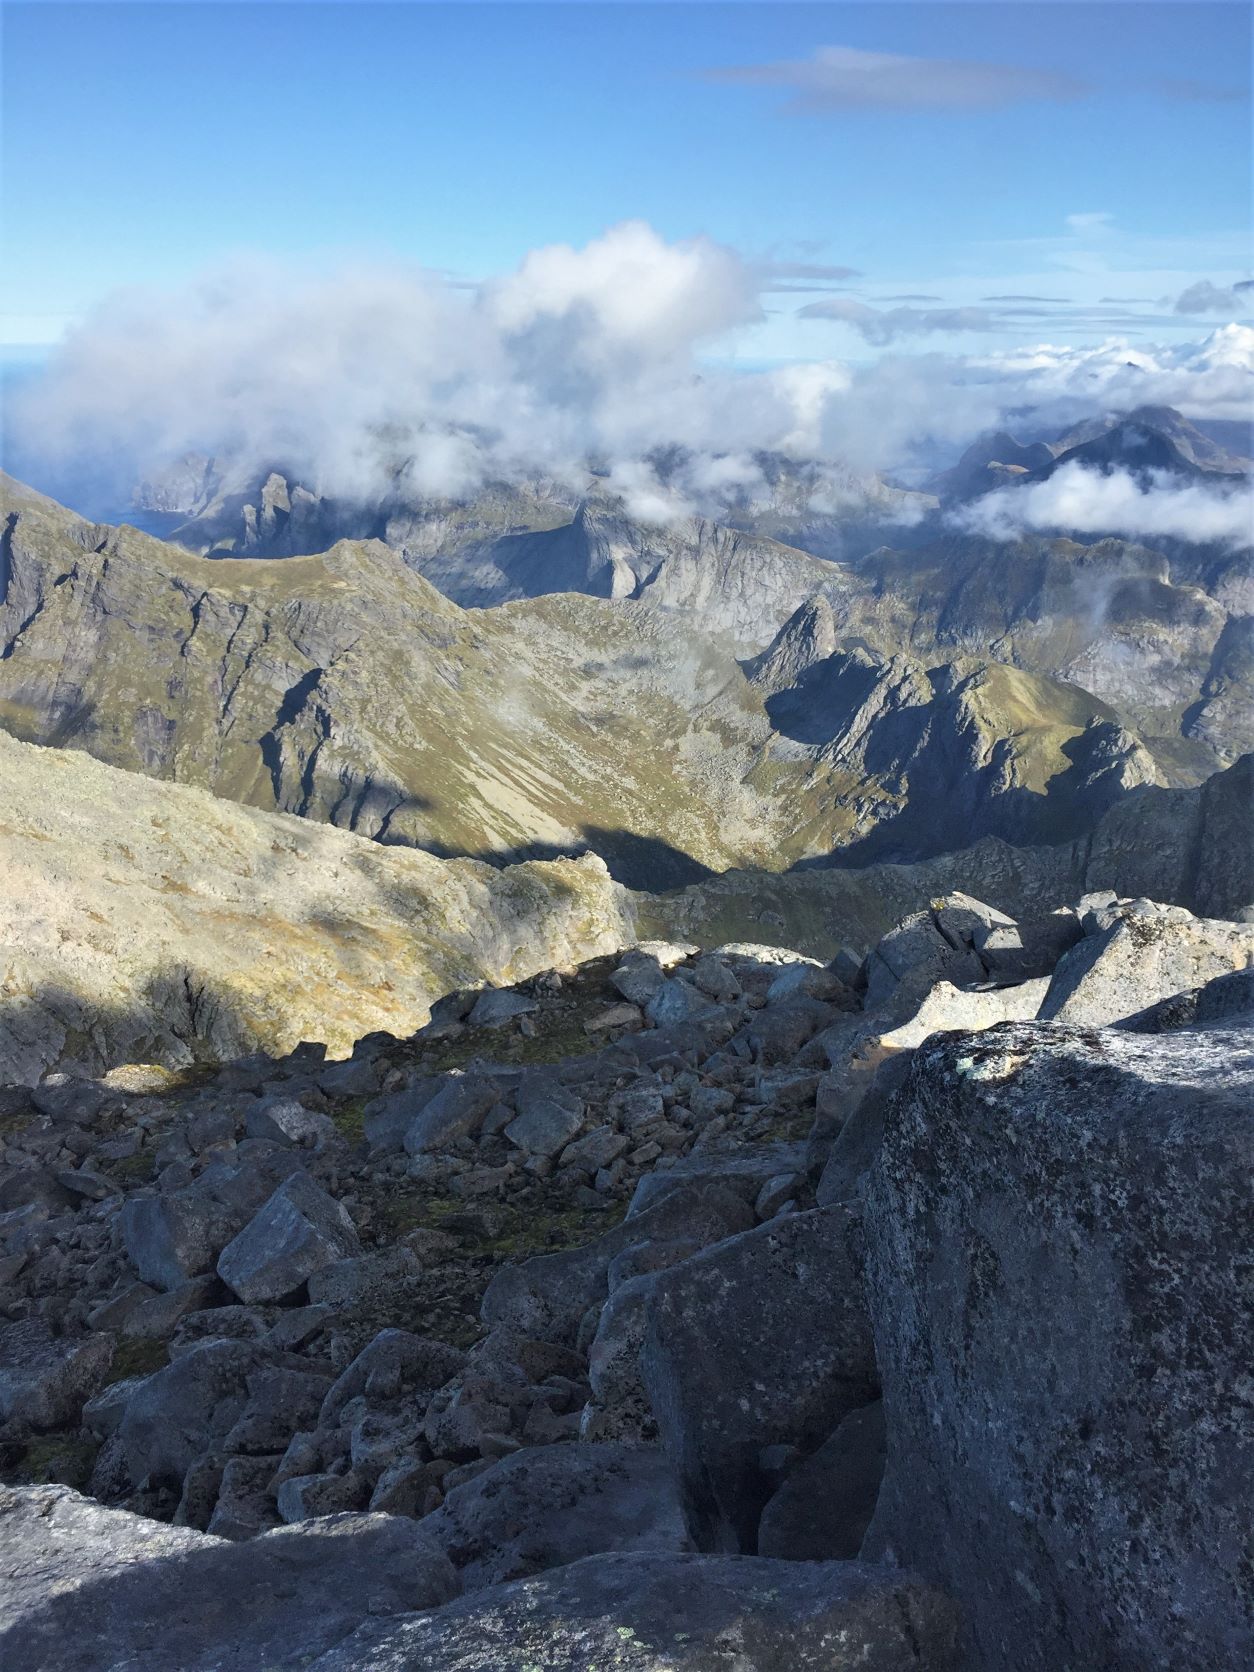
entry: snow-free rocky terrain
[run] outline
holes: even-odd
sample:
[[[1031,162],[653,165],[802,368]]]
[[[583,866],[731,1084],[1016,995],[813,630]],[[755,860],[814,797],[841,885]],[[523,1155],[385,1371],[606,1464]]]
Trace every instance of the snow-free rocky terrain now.
[[[823,962],[775,947],[647,942],[602,955],[558,957],[524,981],[448,992],[413,1037],[368,1033],[338,1062],[319,1044],[176,1070],[133,1064],[90,1079],[56,1074],[0,1093],[0,1662],[8,1672],[258,1672],[899,1672],[1244,1672],[1254,1655],[1248,1536],[1253,1477],[1247,1246],[1254,1077],[1254,913],[1245,901],[1212,915],[1108,892],[1012,917],[951,891],[855,953]]]

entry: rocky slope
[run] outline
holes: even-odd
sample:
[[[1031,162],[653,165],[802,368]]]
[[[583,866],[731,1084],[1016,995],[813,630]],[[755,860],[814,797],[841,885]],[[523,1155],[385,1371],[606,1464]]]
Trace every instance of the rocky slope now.
[[[594,849],[627,884],[659,889],[732,865],[778,867],[852,848],[856,857],[915,858],[985,834],[1058,841],[1086,830],[1115,794],[1166,772],[1105,703],[1072,686],[1020,673],[966,653],[940,665],[912,657],[817,654],[804,605],[766,656],[742,667],[729,640],[694,629],[686,612],[565,594],[463,612],[380,543],[342,542],[322,556],[273,561],[204,560],[132,530],[99,527],[10,486],[0,618],[0,726],[27,741],[79,748],[117,766],[194,784],[248,805],[294,812],[386,841],[490,858]],[[946,808],[946,818],[902,816],[911,791]]]
[[[430,1004],[451,988],[479,981],[512,981],[546,967],[614,950],[632,940],[631,912],[599,860],[530,862],[502,869],[369,842],[314,823],[243,808],[188,787],[163,785],[99,765],[81,754],[36,748],[0,735],[0,1042],[0,1079],[36,1081],[48,1069],[93,1074],[136,1059],[178,1070],[206,1057],[220,1060],[258,1048],[284,1052],[304,1038],[324,1038],[337,1056],[372,1029],[409,1033],[426,1019]]]
[[[900,916],[965,881],[1003,910],[1048,910],[1083,891],[1123,878],[1139,890],[1210,913],[1235,913],[1254,900],[1250,847],[1242,835],[1251,797],[1249,761],[1196,791],[1143,790],[1121,800],[1082,841],[1055,848],[1018,848],[992,840],[927,863],[769,873],[737,871],[668,895],[629,893],[614,883],[599,860],[518,863],[501,869],[466,860],[447,860],[109,768],[78,753],[23,744],[0,733],[0,865],[7,883],[0,905],[0,1076],[31,1080],[50,1070],[97,1074],[138,1056],[173,1069],[258,1048],[282,1051],[321,1034],[336,1055],[375,1027],[406,1034],[421,1022],[433,997],[466,982],[512,980],[548,964],[627,947],[638,934],[674,934],[706,944],[742,939],[799,946],[806,954],[829,957],[844,943],[862,953]]]
[[[822,964],[776,948],[653,944],[503,990],[451,993],[412,1040],[374,1035],[336,1065],[308,1044],[282,1059],[259,1054],[178,1085],[137,1069],[99,1081],[60,1076],[2,1093],[0,1453],[11,1487],[0,1490],[0,1641],[15,1672],[250,1666],[524,1672],[713,1672],[733,1655],[752,1672],[978,1672],[1101,1665],[1117,1672],[1244,1668],[1254,1634],[1239,1558],[1249,1498],[1244,1346],[1250,1324],[1235,1229],[1248,1214],[1254,927],[1108,893],[1016,921],[962,893],[934,900],[857,957]]]

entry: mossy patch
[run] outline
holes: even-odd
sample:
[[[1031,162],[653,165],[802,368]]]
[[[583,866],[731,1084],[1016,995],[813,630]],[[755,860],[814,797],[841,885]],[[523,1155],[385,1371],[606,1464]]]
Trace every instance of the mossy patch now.
[[[99,1448],[98,1442],[75,1431],[71,1433],[57,1433],[41,1436],[26,1443],[6,1474],[14,1484],[63,1484],[80,1491],[86,1489]]]
[[[148,1338],[123,1336],[117,1339],[112,1362],[105,1384],[112,1384],[131,1377],[149,1375],[165,1367],[170,1361],[166,1342]]]

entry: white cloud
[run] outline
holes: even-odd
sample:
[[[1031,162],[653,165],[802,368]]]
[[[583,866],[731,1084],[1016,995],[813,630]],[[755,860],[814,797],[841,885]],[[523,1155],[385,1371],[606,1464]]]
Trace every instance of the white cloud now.
[[[902,336],[958,331],[987,331],[995,328],[996,318],[985,309],[974,307],[922,309],[911,306],[899,306],[888,309],[877,309],[853,299],[831,299],[807,305],[798,310],[799,317],[806,319],[828,319],[849,324],[868,342],[881,347]]]
[[[1254,543],[1254,501],[1247,487],[1223,489],[1199,483],[1183,482],[1165,472],[1152,473],[1147,486],[1123,470],[1104,474],[1069,462],[1042,482],[1000,489],[950,514],[950,521],[960,528],[999,540],[1014,540],[1026,531],[1056,531],[1082,533],[1116,533],[1137,538],[1168,538],[1240,548]]]
[[[1210,313],[1248,312],[1254,305],[1254,281],[1240,281],[1230,286],[1220,287],[1208,280],[1201,280],[1190,286],[1175,299],[1174,312],[1183,315],[1196,315]]]
[[[1086,84],[1074,77],[1047,70],[970,60],[929,59],[837,46],[818,47],[810,58],[716,68],[703,72],[708,79],[722,82],[783,88],[790,96],[784,108],[794,113],[826,113],[874,110],[947,109],[959,110],[996,109],[1031,100],[1072,100],[1087,91]]]
[[[462,498],[487,481],[545,478],[578,493],[594,460],[650,517],[695,508],[713,515],[740,491],[760,490],[759,452],[823,461],[814,492],[838,504],[856,496],[859,472],[945,463],[979,431],[998,425],[1038,433],[1094,413],[1152,403],[1175,405],[1190,416],[1245,417],[1254,385],[1254,329],[1231,323],[1182,348],[1129,347],[1123,340],[1083,349],[1043,345],[970,355],[889,352],[867,365],[828,358],[736,371],[735,346],[760,318],[764,268],[707,239],[668,242],[642,223],[627,223],[578,249],[563,245],[532,252],[514,272],[468,289],[438,274],[382,265],[322,273],[262,262],[238,263],[180,291],[127,292],[108,301],[67,337],[44,374],[28,379],[6,402],[6,459],[45,492],[122,505],[134,483],[190,451],[213,455],[249,487],[257,472],[275,465],[330,496],[373,500],[390,492]],[[984,310],[884,308],[828,297],[817,307],[883,344],[970,326]],[[683,460],[660,481],[650,459],[665,448]]]

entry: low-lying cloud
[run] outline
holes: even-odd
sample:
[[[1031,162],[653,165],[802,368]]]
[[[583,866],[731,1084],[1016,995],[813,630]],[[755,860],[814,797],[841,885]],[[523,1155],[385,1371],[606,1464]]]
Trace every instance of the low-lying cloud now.
[[[657,518],[719,508],[765,491],[761,454],[818,462],[816,502],[830,506],[865,492],[859,472],[939,468],[980,431],[999,426],[1038,435],[1099,411],[1165,403],[1196,417],[1244,418],[1254,385],[1254,329],[1229,323],[1184,348],[1132,348],[1119,338],[1086,350],[1042,344],[971,355],[892,351],[894,341],[959,328],[972,309],[879,308],[833,296],[812,305],[824,317],[846,321],[889,351],[865,365],[830,357],[743,371],[734,366],[737,343],[763,319],[762,294],[780,271],[705,238],[668,242],[643,223],[624,223],[579,249],[561,244],[532,252],[513,272],[471,287],[437,274],[385,264],[316,274],[273,263],[238,263],[179,291],[133,291],[110,298],[58,347],[45,371],[9,396],[5,462],[43,490],[75,501],[122,506],[134,484],[190,452],[213,457],[232,485],[251,491],[260,471],[281,467],[317,493],[356,500],[468,497],[488,481],[546,480],[578,495],[592,466],[622,488],[630,509]]]
[[[925,309],[907,305],[884,309],[877,309],[853,299],[831,299],[810,304],[798,310],[799,317],[810,319],[827,319],[849,324],[869,343],[879,346],[887,345],[898,337],[956,331],[989,331],[995,327],[995,317],[986,310],[976,307]]]
[[[1139,538],[1164,538],[1236,548],[1254,545],[1254,501],[1247,487],[1224,489],[1199,483],[1183,483],[1166,473],[1153,473],[1146,483],[1121,470],[1105,474],[1070,462],[1042,482],[1002,488],[948,515],[954,526],[1001,541],[1012,541],[1026,532],[1071,532],[1085,534],[1121,534]]]

